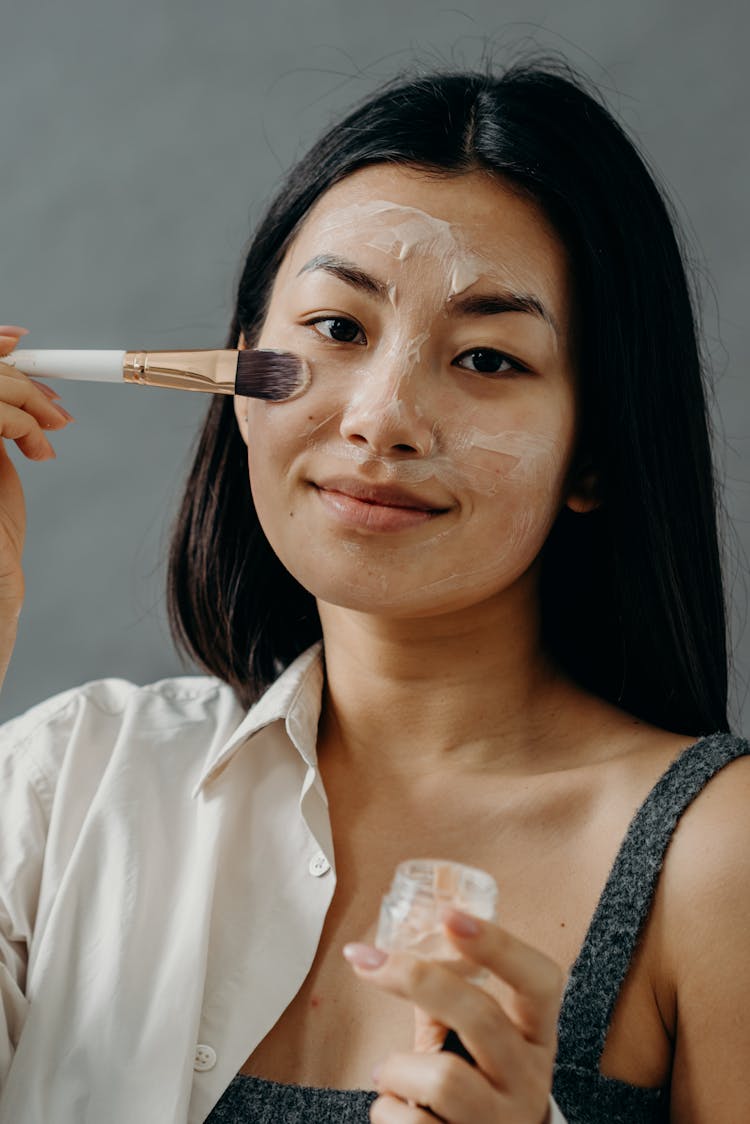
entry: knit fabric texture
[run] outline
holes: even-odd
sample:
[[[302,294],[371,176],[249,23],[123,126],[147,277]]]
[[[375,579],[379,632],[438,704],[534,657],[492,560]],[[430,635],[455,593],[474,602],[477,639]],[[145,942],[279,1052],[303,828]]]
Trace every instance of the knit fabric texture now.
[[[205,1124],[299,1124],[369,1124],[369,1107],[377,1096],[377,1092],[361,1090],[348,1090],[277,1083],[269,1080],[237,1074],[206,1120]]]
[[[667,1124],[669,1117],[669,1087],[641,1088],[600,1074],[599,1067],[610,1021],[652,901],[667,847],[681,816],[715,774],[730,761],[750,753],[750,743],[726,733],[718,733],[702,739],[682,752],[653,788],[634,817],[618,853],[567,984],[559,1018],[559,1037],[552,1092],[569,1124]],[[378,1094],[365,1090],[344,1090],[279,1083],[238,1073],[215,1106],[204,1124],[369,1124],[369,1108]]]

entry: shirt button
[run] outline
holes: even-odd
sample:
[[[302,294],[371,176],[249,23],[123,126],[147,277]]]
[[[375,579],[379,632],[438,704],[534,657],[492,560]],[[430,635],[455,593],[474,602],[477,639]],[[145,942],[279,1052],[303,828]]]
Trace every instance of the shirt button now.
[[[330,864],[322,851],[318,851],[309,862],[309,872],[316,877],[320,877],[330,870]]]
[[[197,1071],[205,1071],[213,1068],[216,1063],[216,1051],[209,1045],[199,1043],[196,1047],[194,1062],[194,1069]]]

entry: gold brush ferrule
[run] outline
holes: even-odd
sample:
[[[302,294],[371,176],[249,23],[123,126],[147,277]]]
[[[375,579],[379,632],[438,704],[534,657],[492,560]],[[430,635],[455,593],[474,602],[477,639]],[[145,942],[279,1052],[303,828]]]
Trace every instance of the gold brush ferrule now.
[[[123,380],[151,386],[186,390],[228,394],[234,395],[239,352],[235,350],[198,350],[183,351],[140,351],[126,352],[123,362]]]

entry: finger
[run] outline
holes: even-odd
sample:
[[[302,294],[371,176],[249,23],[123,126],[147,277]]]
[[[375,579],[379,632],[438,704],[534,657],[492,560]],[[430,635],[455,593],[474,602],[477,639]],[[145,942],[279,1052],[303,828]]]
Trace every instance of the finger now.
[[[11,369],[0,363],[0,408],[6,404],[26,411],[34,417],[42,428],[60,428],[73,419],[63,407],[53,402],[51,396],[54,392],[24,375],[16,372],[16,378],[5,373]],[[4,436],[13,436],[6,431],[3,425]]]
[[[15,325],[0,325],[0,355],[6,355],[13,351],[21,337],[28,334],[28,330]]]
[[[0,438],[14,441],[21,452],[26,456],[35,460],[42,460],[56,457],[55,451],[38,422],[28,412],[5,405],[0,408]]]
[[[5,377],[12,378],[22,382],[27,381],[31,383],[39,389],[49,399],[55,401],[61,399],[61,396],[57,391],[47,384],[31,377],[24,372],[19,370],[14,366],[9,364],[3,363],[0,358],[0,374]],[[74,420],[70,414],[69,420]]]
[[[490,922],[471,917],[451,908],[443,912],[445,931],[462,956],[476,964],[485,966],[498,978],[510,986],[515,993],[510,1015],[527,1040],[543,1045],[551,1045],[556,1039],[559,1008],[564,986],[565,977],[559,965],[538,950],[515,937],[506,930]],[[477,931],[474,935],[458,932],[468,920]]]
[[[15,378],[19,380],[24,380],[30,378],[25,373],[19,370],[13,365],[2,361],[2,350],[0,347],[0,372],[4,377]]]
[[[435,1124],[435,1115],[414,1105],[410,1105],[391,1095],[385,1094],[372,1102],[369,1112],[369,1118],[372,1124]]]
[[[51,387],[35,379],[31,378],[30,380],[49,400],[58,400],[61,398],[60,394]]]
[[[481,1070],[498,1088],[509,1089],[519,1073],[525,1073],[529,1067],[529,1051],[539,1048],[525,1041],[495,998],[473,983],[459,977],[453,969],[440,962],[422,959],[408,953],[394,952],[389,955],[380,968],[366,970],[353,965],[357,972],[391,994],[407,999],[441,1025],[455,1030]],[[349,950],[358,946],[347,945]]]
[[[475,1069],[462,1059],[450,1054],[391,1053],[385,1058],[377,1070],[375,1085],[379,1093],[394,1096],[412,1103],[421,1109],[428,1109],[434,1114],[454,1124],[479,1124],[483,1121],[496,1121],[502,1118],[502,1109],[507,1100]]]

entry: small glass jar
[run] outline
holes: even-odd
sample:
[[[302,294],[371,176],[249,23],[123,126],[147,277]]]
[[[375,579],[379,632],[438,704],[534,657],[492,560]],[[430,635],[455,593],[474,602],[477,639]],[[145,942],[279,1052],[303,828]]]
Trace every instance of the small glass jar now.
[[[403,862],[397,866],[390,890],[382,900],[375,946],[385,952],[406,951],[422,958],[441,961],[473,982],[478,982],[488,976],[487,970],[467,963],[450,943],[443,930],[441,914],[443,907],[450,906],[482,919],[492,921],[496,919],[498,888],[494,878],[483,870],[447,860],[416,859]]]

